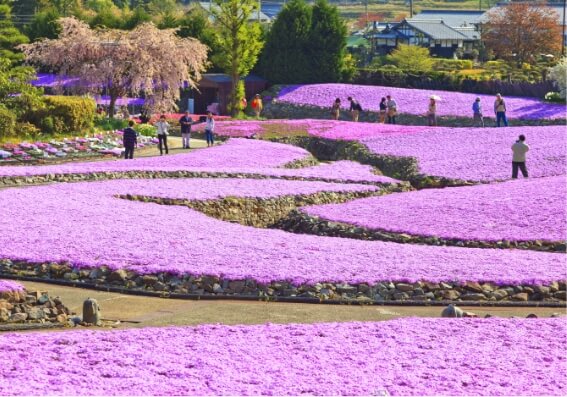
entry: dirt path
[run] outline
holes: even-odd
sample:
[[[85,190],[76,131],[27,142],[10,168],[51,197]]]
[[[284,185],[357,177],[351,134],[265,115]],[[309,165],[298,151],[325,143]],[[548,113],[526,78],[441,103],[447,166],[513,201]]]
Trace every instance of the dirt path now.
[[[73,311],[80,315],[83,301],[89,297],[97,299],[101,307],[103,318],[107,319],[133,321],[133,323],[123,322],[119,328],[176,325],[193,325],[211,323],[234,324],[283,323],[305,323],[341,321],[379,321],[402,317],[439,317],[442,307],[374,306],[305,304],[266,302],[224,301],[195,301],[133,296],[32,282],[22,282],[28,290],[48,291],[51,296],[60,296],[65,304]],[[465,309],[481,316],[488,314],[504,317],[517,316],[525,317],[528,313],[534,313],[541,317],[548,317],[554,313],[566,313],[565,309],[547,308],[471,307]]]

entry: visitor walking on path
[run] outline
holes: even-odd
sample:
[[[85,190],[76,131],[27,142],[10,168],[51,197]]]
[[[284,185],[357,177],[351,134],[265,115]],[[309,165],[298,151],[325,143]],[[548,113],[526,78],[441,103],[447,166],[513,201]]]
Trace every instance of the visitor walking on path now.
[[[436,120],[436,98],[433,96],[431,96],[429,102],[427,114],[428,121],[428,125],[431,126],[435,126],[437,125]]]
[[[170,124],[166,120],[165,115],[161,115],[159,120],[155,124],[156,129],[157,127],[158,147],[159,147],[160,155],[163,155],[163,148],[165,148],[165,153],[168,154],[168,150],[167,137],[169,134],[168,129],[169,131]]]
[[[189,111],[186,111],[184,115],[179,120],[181,128],[182,144],[183,148],[186,149],[190,149],[190,142],[191,128],[193,124],[193,120],[190,116],[190,115]]]
[[[512,146],[513,155],[512,168],[512,178],[517,180],[518,174],[518,169],[520,169],[524,178],[528,178],[528,173],[525,162],[526,162],[526,153],[530,150],[529,146],[525,143],[525,139],[526,139],[524,135],[520,135],[518,139]]]
[[[388,94],[386,103],[387,109],[388,123],[391,124],[396,124],[397,106],[397,104],[395,100],[389,95]]]
[[[336,98],[336,99],[332,105],[331,110],[331,114],[334,120],[339,120],[340,114],[340,109],[341,103],[340,98]]]
[[[207,115],[205,127],[205,134],[207,143],[207,147],[213,146],[214,144],[214,136],[215,120],[214,120],[212,112],[208,112]]]
[[[252,101],[251,105],[255,113],[256,118],[259,118],[262,110],[263,109],[263,105],[262,100],[259,94],[256,94],[253,100]]]
[[[137,132],[132,128],[135,123],[132,119],[128,123],[128,127],[124,129],[123,134],[123,143],[125,150],[125,159],[133,159],[134,151],[137,144]]]
[[[362,111],[362,108],[359,102],[351,97],[347,98],[350,103],[350,109],[352,117],[352,121],[357,122],[361,111]]]
[[[506,106],[504,100],[501,95],[502,94],[497,94],[496,99],[494,103],[494,111],[496,115],[496,121],[497,127],[500,127],[501,120],[506,128],[508,125],[507,119],[506,116]]]
[[[477,127],[479,126],[484,127],[484,122],[483,118],[481,102],[481,98],[479,97],[478,96],[472,106],[473,114],[473,124],[476,128]]]
[[[386,119],[387,110],[387,106],[386,97],[382,97],[381,101],[379,105],[379,123],[384,124]]]

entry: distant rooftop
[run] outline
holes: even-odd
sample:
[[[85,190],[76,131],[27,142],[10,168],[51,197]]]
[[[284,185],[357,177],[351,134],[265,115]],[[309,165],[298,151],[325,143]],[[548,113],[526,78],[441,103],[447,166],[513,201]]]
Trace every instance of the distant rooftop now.
[[[420,31],[424,33],[430,37],[435,40],[452,40],[467,39],[468,37],[452,28],[444,23],[440,20],[424,20],[413,18],[411,19],[407,19],[406,22],[411,26]]]
[[[257,12],[253,12],[249,18],[250,21],[255,21],[259,19],[261,23],[267,23],[271,22],[271,18],[263,12],[261,11],[255,11]],[[198,4],[206,11],[210,14],[210,19],[214,19],[214,18],[211,13],[211,9],[215,9],[219,7],[214,4],[211,4],[211,2],[199,2]]]
[[[481,18],[485,11],[469,10],[423,10],[412,19],[429,20],[443,20],[445,24],[451,27],[456,27],[479,24]]]

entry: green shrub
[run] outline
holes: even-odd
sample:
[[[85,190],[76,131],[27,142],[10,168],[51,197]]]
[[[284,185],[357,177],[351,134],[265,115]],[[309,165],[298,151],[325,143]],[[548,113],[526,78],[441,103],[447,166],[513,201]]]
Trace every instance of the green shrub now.
[[[94,120],[96,105],[93,99],[85,97],[67,96],[46,96],[44,100],[47,106],[48,113],[54,120],[55,127],[58,131],[63,133],[72,132],[80,132],[92,128]]]
[[[566,99],[561,97],[561,94],[558,92],[548,92],[545,96],[545,101],[555,103],[561,103],[565,104],[566,103]]]
[[[436,59],[434,62],[433,69],[439,71],[453,71],[469,69],[473,68],[473,60],[466,60],[444,59]]]
[[[153,126],[148,124],[139,124],[134,127],[134,128],[138,133],[144,136],[155,136],[156,134],[156,127]]]
[[[128,126],[128,121],[123,119],[110,119],[105,116],[97,116],[94,123],[95,127],[96,127],[105,131],[120,130]]]
[[[14,134],[15,133],[16,119],[15,115],[9,110],[0,103],[0,139],[3,139]]]
[[[34,125],[28,122],[20,122],[16,124],[16,134],[20,137],[31,139],[35,139],[39,137],[41,134],[41,130]]]

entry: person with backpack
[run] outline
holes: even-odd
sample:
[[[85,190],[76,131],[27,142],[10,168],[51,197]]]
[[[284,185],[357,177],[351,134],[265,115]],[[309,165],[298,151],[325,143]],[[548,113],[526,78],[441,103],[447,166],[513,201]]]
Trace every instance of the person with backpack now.
[[[214,144],[214,136],[215,120],[214,120],[212,112],[208,112],[207,115],[205,127],[205,134],[207,143],[207,147],[213,146]]]
[[[472,106],[473,114],[473,124],[475,127],[479,126],[484,127],[483,115],[482,113],[481,98],[479,97],[478,96]]]
[[[386,97],[382,97],[381,101],[379,105],[379,123],[384,124],[386,119],[387,109]]]
[[[359,102],[351,97],[347,98],[350,103],[350,109],[352,117],[352,121],[357,122],[360,114],[361,111],[362,113],[362,108]]]
[[[386,104],[387,108],[388,124],[396,124],[397,106],[397,104],[395,100],[389,95],[386,96],[387,100]]]
[[[504,100],[501,95],[501,94],[498,93],[494,104],[494,111],[496,115],[496,119],[497,127],[500,127],[501,120],[506,128],[508,125],[507,119],[506,116],[506,106]]]
[[[168,130],[170,125],[166,120],[165,115],[161,114],[159,121],[158,120],[155,124],[156,129],[157,127],[158,147],[159,147],[160,155],[163,155],[163,147],[165,147],[165,153],[168,154],[168,150],[167,137],[169,134]]]
[[[190,115],[189,111],[186,111],[184,115],[180,118],[179,122],[181,127],[182,145],[184,149],[190,149],[190,142],[191,128],[193,124],[193,120],[190,116]]]
[[[132,119],[128,123],[128,127],[124,129],[123,134],[123,143],[125,150],[124,159],[133,159],[134,151],[137,144],[137,132],[133,128],[135,123]]]

